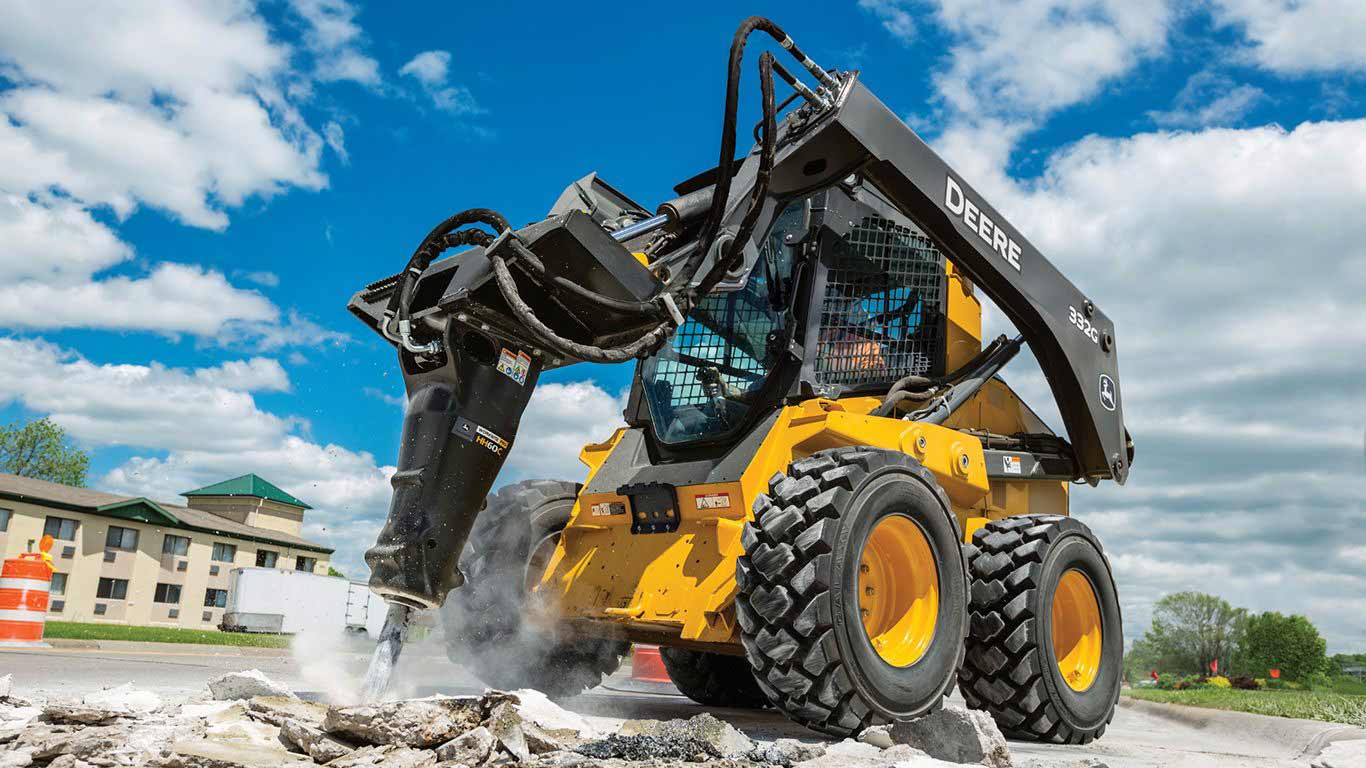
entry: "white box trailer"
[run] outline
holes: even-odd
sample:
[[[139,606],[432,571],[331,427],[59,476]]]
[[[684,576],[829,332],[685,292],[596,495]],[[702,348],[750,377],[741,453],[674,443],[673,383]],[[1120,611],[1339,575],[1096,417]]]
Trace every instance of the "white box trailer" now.
[[[293,634],[312,629],[332,629],[365,632],[376,638],[383,626],[386,608],[382,598],[372,592],[366,583],[350,581],[344,578],[290,570],[259,567],[243,567],[232,570],[228,602],[220,627],[226,631]]]

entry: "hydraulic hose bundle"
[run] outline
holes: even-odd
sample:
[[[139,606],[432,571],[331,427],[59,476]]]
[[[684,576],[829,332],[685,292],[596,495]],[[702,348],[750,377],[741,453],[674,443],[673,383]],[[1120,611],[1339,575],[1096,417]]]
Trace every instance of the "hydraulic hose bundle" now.
[[[490,209],[474,208],[453,215],[432,230],[416,248],[389,299],[380,331],[408,352],[434,359],[442,350],[438,338],[421,343],[415,340],[409,311],[417,281],[436,258],[447,249],[471,245],[484,247],[499,290],[514,318],[541,344],[566,360],[613,364],[648,355],[664,343],[689,310],[739,264],[762,211],[776,154],[777,126],[773,76],[775,71],[801,96],[819,107],[829,104],[823,90],[836,88],[839,82],[808,58],[774,22],[756,15],[745,20],[736,31],[729,53],[726,95],[716,184],[708,196],[707,216],[695,240],[696,247],[681,269],[673,273],[660,293],[649,301],[625,301],[598,293],[573,280],[550,274],[537,256],[521,242],[504,217]],[[763,31],[775,40],[821,82],[822,92],[813,91],[782,68],[766,50],[758,60],[763,116],[756,130],[760,146],[758,171],[746,212],[733,236],[721,233],[732,185],[741,69],[746,41],[754,31]],[[509,265],[515,261],[552,293],[572,295],[608,310],[659,320],[632,340],[609,346],[586,344],[567,338],[541,319],[521,295]],[[693,289],[688,287],[712,251],[717,251],[712,266]],[[480,224],[493,228],[496,234],[464,227]]]

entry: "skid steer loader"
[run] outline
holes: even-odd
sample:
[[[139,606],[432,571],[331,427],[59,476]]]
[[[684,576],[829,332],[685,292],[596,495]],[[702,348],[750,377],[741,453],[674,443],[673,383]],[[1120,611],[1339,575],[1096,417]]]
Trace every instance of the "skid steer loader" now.
[[[1094,533],[1068,516],[1069,482],[1125,481],[1133,450],[1124,428],[1114,329],[1107,316],[850,72],[819,68],[773,22],[755,16],[742,24],[731,47],[719,163],[676,187],[677,197],[649,211],[593,174],[570,185],[544,219],[516,229],[491,209],[457,213],[426,235],[403,271],[357,292],[348,308],[396,347],[409,398],[389,517],[367,559],[372,585],[393,607],[368,685],[377,693],[401,645],[407,612],[447,605],[447,632],[457,659],[497,687],[535,687],[557,696],[577,695],[617,668],[630,642],[657,643],[681,692],[706,705],[774,707],[813,729],[838,736],[933,710],[957,682],[969,706],[989,711],[1009,736],[1074,743],[1095,739],[1113,716],[1121,678],[1121,617],[1111,570]],[[581,450],[587,477],[513,482],[490,494],[541,373],[583,361],[636,364],[623,427]],[[803,67],[797,78],[766,51],[758,59],[763,114],[750,152],[736,159],[738,87],[746,40],[763,31]],[[1056,436],[997,374],[1025,343],[1033,350],[1056,400],[1067,437]],[[982,344],[981,295],[989,296],[1021,333]],[[509,665],[496,657],[514,643],[521,658]],[[774,74],[793,94],[777,105]]]

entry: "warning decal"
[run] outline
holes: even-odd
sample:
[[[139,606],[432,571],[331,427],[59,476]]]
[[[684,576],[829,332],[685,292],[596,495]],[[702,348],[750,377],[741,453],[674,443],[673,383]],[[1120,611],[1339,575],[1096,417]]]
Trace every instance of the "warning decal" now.
[[[524,386],[528,378],[531,359],[525,352],[518,351],[514,352],[506,348],[502,348],[495,369]]]
[[[731,507],[730,497],[728,493],[722,492],[721,493],[699,494],[695,499],[696,509],[700,510],[709,509],[722,509]]]
[[[1018,475],[1022,474],[1022,465],[1020,457],[1008,455],[1003,457],[1003,469],[1004,473]]]

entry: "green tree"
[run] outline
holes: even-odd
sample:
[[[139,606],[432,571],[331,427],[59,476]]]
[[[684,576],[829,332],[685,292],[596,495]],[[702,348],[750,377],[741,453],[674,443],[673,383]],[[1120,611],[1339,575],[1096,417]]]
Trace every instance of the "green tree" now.
[[[87,454],[69,443],[64,430],[47,417],[21,425],[11,424],[0,428],[0,472],[75,486],[85,485],[89,462]]]
[[[339,571],[335,568],[329,565],[328,572],[329,576],[345,578],[345,574]]]
[[[1221,672],[1231,670],[1238,662],[1237,658],[1246,622],[1246,612],[1213,595],[1195,592],[1181,592],[1165,596],[1155,604],[1150,629],[1135,644],[1131,656],[1137,651],[1136,663],[1139,658],[1159,671],[1192,674],[1208,674],[1210,662],[1217,660]]]
[[[1245,641],[1246,666],[1259,676],[1266,675],[1268,669],[1279,668],[1283,679],[1303,681],[1313,674],[1328,671],[1329,665],[1326,655],[1326,642],[1307,618],[1300,615],[1284,615],[1277,612],[1266,612],[1249,617],[1247,623]]]

